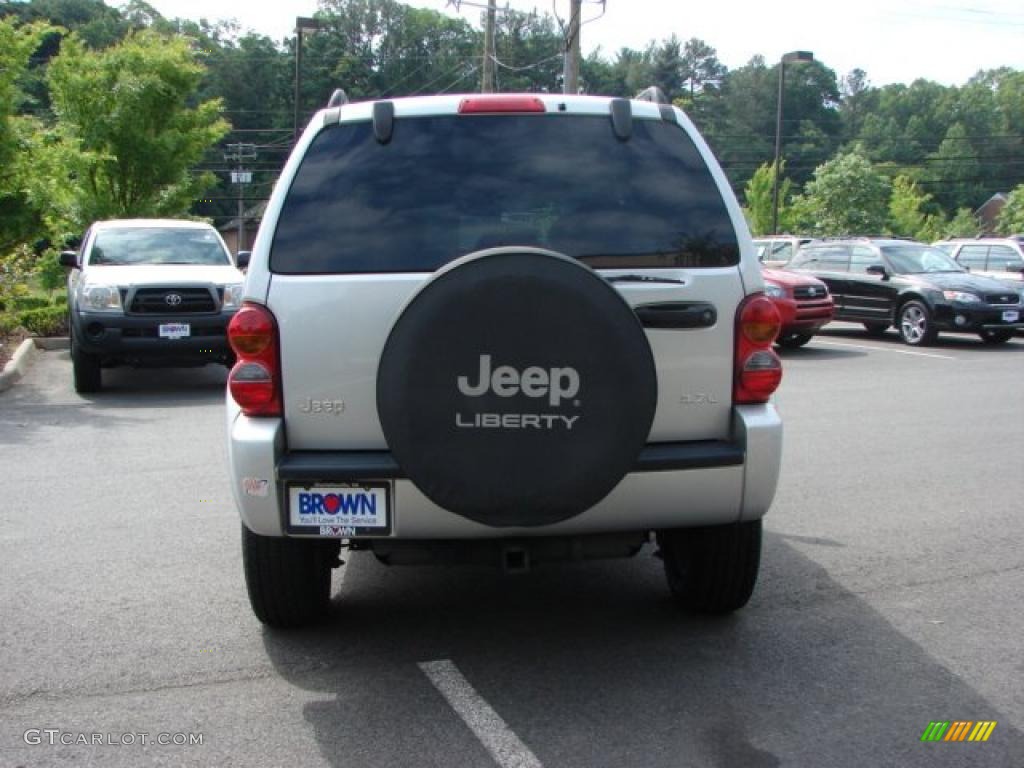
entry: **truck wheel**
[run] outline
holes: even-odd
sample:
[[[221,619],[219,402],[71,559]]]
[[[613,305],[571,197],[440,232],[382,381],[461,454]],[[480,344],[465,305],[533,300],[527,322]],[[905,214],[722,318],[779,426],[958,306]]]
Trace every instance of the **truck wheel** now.
[[[102,389],[102,377],[99,357],[84,352],[76,342],[74,332],[71,331],[70,351],[73,367],[73,381],[75,391],[80,394],[86,394],[98,392]]]
[[[660,530],[657,537],[669,587],[676,605],[683,610],[703,613],[722,614],[739,609],[748,602],[756,582],[759,568],[762,534],[761,520],[730,524],[683,529]]]
[[[253,612],[262,623],[274,627],[296,627],[312,623],[324,617],[329,607],[331,572],[340,550],[340,541],[259,536],[242,524],[242,552],[246,585]]]

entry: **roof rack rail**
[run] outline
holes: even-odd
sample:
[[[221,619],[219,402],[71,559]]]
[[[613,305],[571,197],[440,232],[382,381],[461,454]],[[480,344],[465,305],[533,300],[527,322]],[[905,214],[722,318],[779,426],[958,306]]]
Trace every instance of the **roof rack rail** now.
[[[634,98],[635,100],[652,102],[658,104],[670,105],[671,103],[661,89],[652,85],[638,93]]]
[[[333,92],[326,107],[331,108],[339,107],[349,103],[347,95],[343,89],[337,87]]]

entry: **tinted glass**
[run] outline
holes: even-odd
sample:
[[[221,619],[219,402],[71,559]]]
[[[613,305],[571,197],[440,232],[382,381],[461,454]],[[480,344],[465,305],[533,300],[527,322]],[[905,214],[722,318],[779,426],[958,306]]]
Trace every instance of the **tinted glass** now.
[[[866,273],[868,266],[883,263],[882,258],[872,249],[865,246],[854,246],[851,250],[850,271],[858,273]]]
[[[849,248],[841,245],[829,245],[812,247],[804,246],[790,264],[792,268],[802,267],[808,269],[814,269],[828,271],[847,271],[849,266]]]
[[[895,273],[910,274],[936,272],[962,272],[963,268],[941,250],[925,245],[908,244],[896,246],[882,246],[881,251],[888,258]]]
[[[97,233],[90,252],[89,265],[185,264],[194,265],[231,265],[230,257],[216,233],[212,230],[188,228],[133,228],[120,229],[100,229]]]
[[[984,269],[985,267],[988,246],[980,245],[964,245],[957,255],[956,260],[961,266],[976,269]]]
[[[988,262],[987,268],[991,270],[1005,270],[1008,265],[1019,265],[1024,264],[1022,258],[1014,249],[1009,246],[1001,245],[993,245],[989,247]]]
[[[280,273],[430,272],[467,252],[502,245],[542,246],[576,257],[596,267],[705,267],[734,265],[740,260],[737,240],[720,193],[693,143],[678,126],[662,121],[634,120],[632,138],[622,142],[613,135],[610,118],[552,115],[450,116],[396,120],[393,138],[386,146],[375,141],[370,123],[345,124],[324,130],[313,142],[288,193],[272,243],[271,270]]]

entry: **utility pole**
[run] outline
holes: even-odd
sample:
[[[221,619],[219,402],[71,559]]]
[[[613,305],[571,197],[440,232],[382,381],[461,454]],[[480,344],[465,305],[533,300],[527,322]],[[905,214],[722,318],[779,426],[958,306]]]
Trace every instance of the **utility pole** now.
[[[570,0],[571,9],[565,43],[565,54],[563,76],[563,92],[567,94],[577,94],[578,90],[580,59],[580,28],[582,0]]]
[[[236,169],[231,172],[232,183],[236,185],[238,190],[238,203],[237,236],[236,251],[246,250],[244,239],[244,193],[245,185],[252,183],[252,171],[244,171],[244,159],[255,159],[257,155],[255,145],[244,143],[227,144],[224,156],[227,161],[236,163]]]
[[[482,72],[481,93],[494,93],[495,55],[495,34],[496,12],[496,0],[488,0],[484,40],[484,51],[482,65]]]

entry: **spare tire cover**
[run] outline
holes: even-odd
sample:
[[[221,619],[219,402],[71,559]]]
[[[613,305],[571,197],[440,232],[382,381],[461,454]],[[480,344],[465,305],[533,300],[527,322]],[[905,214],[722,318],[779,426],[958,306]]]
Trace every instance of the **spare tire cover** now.
[[[430,500],[449,511],[491,526],[537,526],[564,520],[585,511],[606,496],[632,467],[650,432],[657,400],[656,372],[650,346],[634,312],[612,286],[586,266],[563,255],[539,249],[517,247],[485,250],[456,260],[434,275],[408,303],[393,327],[382,354],[377,379],[378,410],[386,441],[402,471]]]

